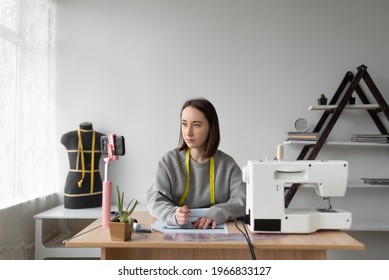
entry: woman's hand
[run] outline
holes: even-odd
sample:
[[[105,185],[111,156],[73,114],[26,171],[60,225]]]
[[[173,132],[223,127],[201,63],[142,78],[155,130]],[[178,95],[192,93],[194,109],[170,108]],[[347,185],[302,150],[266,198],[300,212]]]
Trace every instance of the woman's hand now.
[[[188,224],[189,220],[190,213],[190,209],[185,205],[181,207],[178,207],[175,212],[175,218],[178,225],[184,225]]]
[[[202,217],[198,219],[197,220],[192,222],[193,228],[200,229],[206,229],[211,227],[212,229],[216,229],[216,223],[213,219],[206,217]]]

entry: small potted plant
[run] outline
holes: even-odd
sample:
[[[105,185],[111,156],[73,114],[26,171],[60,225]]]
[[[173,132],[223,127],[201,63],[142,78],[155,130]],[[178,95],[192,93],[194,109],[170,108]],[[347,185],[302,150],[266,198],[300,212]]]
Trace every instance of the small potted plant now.
[[[327,99],[324,93],[323,92],[318,100],[318,105],[327,105]]]
[[[124,202],[124,192],[120,193],[119,187],[117,185],[118,209],[118,215],[111,220],[109,224],[109,229],[112,242],[113,241],[124,241],[131,240],[133,228],[133,220],[131,216],[136,207],[140,202],[137,200],[132,199],[128,204],[126,208],[123,208]]]

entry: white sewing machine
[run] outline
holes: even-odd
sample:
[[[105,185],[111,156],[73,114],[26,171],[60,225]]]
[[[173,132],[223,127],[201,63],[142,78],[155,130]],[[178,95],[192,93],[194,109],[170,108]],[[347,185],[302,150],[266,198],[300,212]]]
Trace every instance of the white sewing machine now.
[[[285,208],[285,186],[295,183],[302,183],[301,187],[310,186],[315,188],[318,195],[325,198],[344,196],[347,187],[348,175],[348,163],[345,161],[334,161],[303,160],[299,161],[276,161],[272,162],[248,161],[247,166],[243,167],[243,180],[246,184],[247,189],[246,210],[246,222],[249,228],[253,232],[305,233],[315,232],[320,229],[348,229],[351,227],[352,217],[351,213],[346,211],[335,209],[331,207],[319,209],[293,209]]]

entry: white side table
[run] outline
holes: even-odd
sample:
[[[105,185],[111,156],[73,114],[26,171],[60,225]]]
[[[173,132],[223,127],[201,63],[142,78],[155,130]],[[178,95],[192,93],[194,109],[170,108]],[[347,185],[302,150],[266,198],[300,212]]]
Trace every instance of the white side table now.
[[[62,241],[70,238],[78,232],[74,232],[69,228],[68,223],[71,220],[80,220],[81,222],[85,222],[85,226],[92,222],[94,220],[102,216],[102,207],[79,209],[68,209],[64,208],[64,204],[35,215],[34,214],[35,224],[35,259],[40,260],[50,258],[100,258],[100,248],[66,248]],[[43,232],[44,222],[48,222],[50,220],[54,220],[57,222],[59,230],[59,234],[52,239],[43,243]]]

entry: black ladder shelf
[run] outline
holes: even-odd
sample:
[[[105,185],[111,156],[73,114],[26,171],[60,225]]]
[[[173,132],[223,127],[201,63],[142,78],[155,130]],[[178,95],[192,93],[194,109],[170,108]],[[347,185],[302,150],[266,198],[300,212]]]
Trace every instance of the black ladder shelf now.
[[[348,103],[350,98],[355,91],[363,105],[364,104],[371,104],[365,93],[359,84],[362,79],[376,101],[379,107],[374,109],[370,108],[366,109],[381,134],[389,134],[378,114],[382,112],[389,122],[389,110],[388,105],[369,74],[365,65],[362,65],[356,68],[358,70],[355,76],[350,70],[346,73],[338,88],[329,103],[329,105],[336,105],[335,108],[325,109],[320,119],[312,132],[321,132],[319,137],[316,143],[304,145],[297,159],[298,160],[314,160],[325,143],[336,122]],[[288,190],[285,195],[285,208],[288,207],[301,184],[295,182]]]

